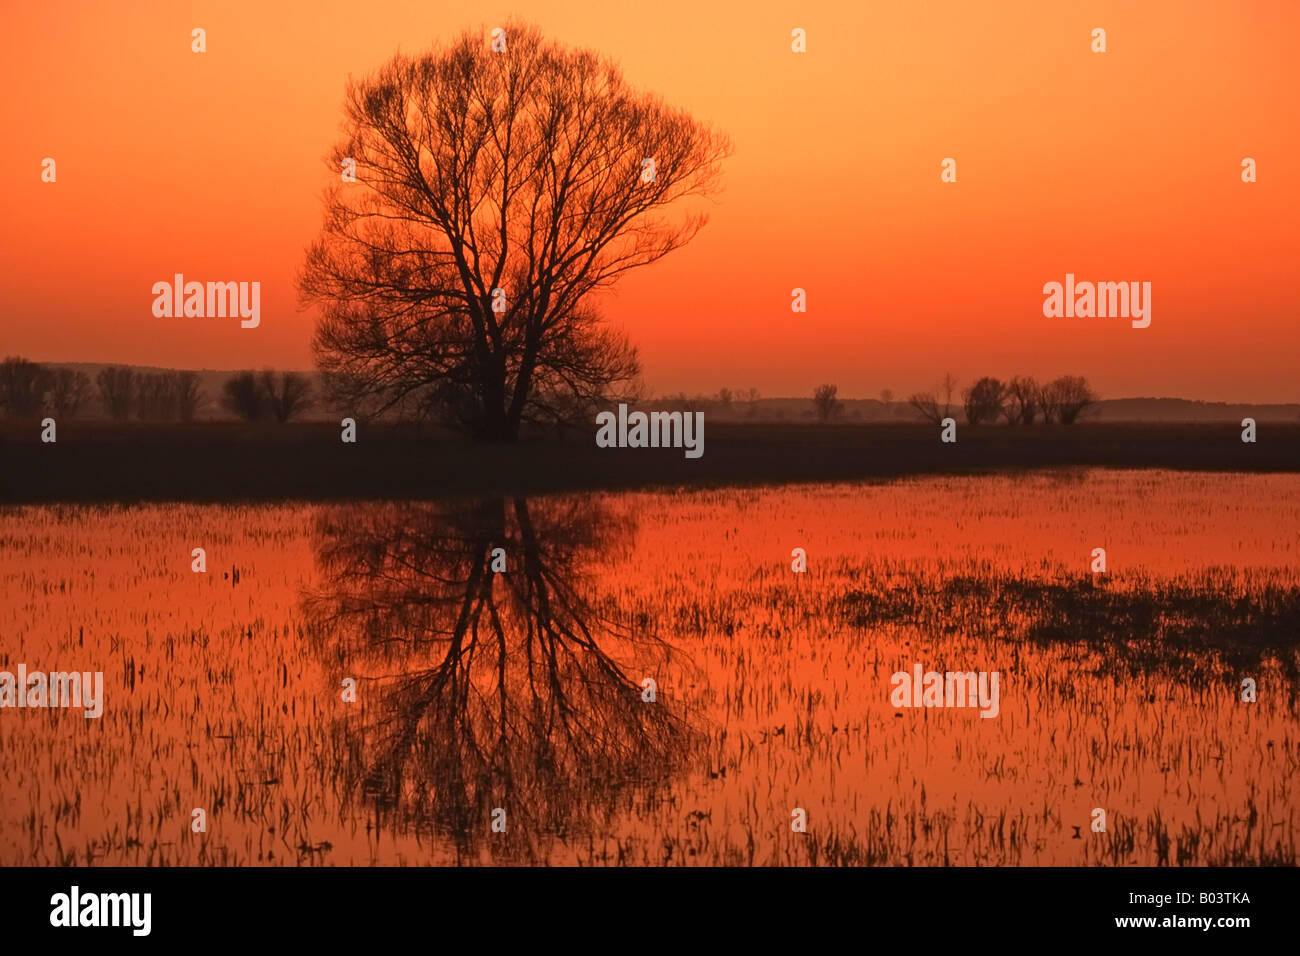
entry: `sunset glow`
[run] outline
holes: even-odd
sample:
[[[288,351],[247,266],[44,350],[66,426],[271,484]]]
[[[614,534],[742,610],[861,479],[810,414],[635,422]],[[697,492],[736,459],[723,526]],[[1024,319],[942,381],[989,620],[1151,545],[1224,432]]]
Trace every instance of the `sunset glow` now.
[[[1150,395],[1253,402],[1296,401],[1297,322],[1291,276],[1299,249],[1294,46],[1300,11],[1295,3],[1038,3],[752,3],[741,5],[535,3],[519,8],[438,3],[16,3],[6,4],[3,119],[5,195],[0,300],[5,353],[51,362],[112,362],[185,368],[310,367],[313,312],[298,310],[295,276],[322,220],[321,192],[335,174],[322,161],[337,137],[346,77],[367,75],[399,51],[417,52],[519,14],[555,40],[613,57],[630,82],[728,133],[734,144],[707,227],[690,245],[623,281],[602,307],[641,350],[646,383],[658,393],[756,386],[765,395],[807,395],[818,382],[835,381],[846,398],[927,388],[947,370],[965,382],[983,374],[1086,375],[1104,397]],[[154,316],[151,286],[174,275],[261,282],[261,324]],[[1123,320],[1043,317],[1043,286],[1070,273],[1082,280],[1151,282],[1154,320],[1144,329]],[[807,30],[808,53],[791,54],[790,30]],[[808,313],[791,313],[791,289],[807,289]],[[1107,54],[1090,52],[1089,32],[1106,28]],[[208,52],[191,53],[190,30],[206,29]],[[57,183],[41,182],[42,158],[57,160]],[[1258,182],[1241,181],[1242,158],[1258,162]],[[944,157],[956,159],[957,182],[939,181]]]

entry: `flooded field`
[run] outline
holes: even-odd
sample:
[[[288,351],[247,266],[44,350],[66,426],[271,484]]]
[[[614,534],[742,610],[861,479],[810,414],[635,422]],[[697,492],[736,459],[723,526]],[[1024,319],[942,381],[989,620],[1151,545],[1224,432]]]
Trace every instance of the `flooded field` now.
[[[0,708],[0,864],[420,864],[431,863],[1061,865],[1295,864],[1300,843],[1300,476],[1080,471],[757,489],[353,505],[26,507],[0,510],[0,671],[103,671],[103,716],[87,719],[79,708]],[[922,671],[999,673],[996,717],[972,707],[894,707],[891,678]],[[806,549],[807,572],[792,571],[793,549]],[[207,571],[192,571],[193,549],[206,550]],[[1095,548],[1105,548],[1106,573],[1092,573]],[[1249,678],[1258,699],[1241,700]]]

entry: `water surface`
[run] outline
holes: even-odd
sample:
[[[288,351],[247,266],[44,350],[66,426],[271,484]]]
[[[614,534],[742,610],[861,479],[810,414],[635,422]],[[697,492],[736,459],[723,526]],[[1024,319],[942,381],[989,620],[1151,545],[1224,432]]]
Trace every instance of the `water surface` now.
[[[87,721],[78,710],[0,710],[0,863],[237,864],[559,863],[1202,864],[1296,862],[1299,746],[1295,710],[1300,623],[1300,476],[1070,470],[1024,476],[920,478],[886,483],[424,503],[253,506],[29,507],[0,510],[0,580],[5,624],[0,669],[103,670],[107,694],[103,718]],[[982,720],[974,709],[893,709],[889,677],[918,663],[928,670],[1000,672],[1000,715]],[[1088,572],[1093,548],[1107,549],[1108,574]],[[208,573],[191,572],[192,548],[206,548]],[[791,572],[794,547],[807,549],[808,572]],[[1090,832],[1093,808],[1107,810],[1107,832]],[[191,832],[192,809],[207,810],[207,833]],[[792,809],[806,810],[808,833],[791,832]],[[1258,682],[1258,702],[1239,700],[1245,677]],[[343,701],[343,679],[357,680],[357,702]],[[506,832],[492,832],[494,809],[505,809]],[[506,573],[492,573],[494,549],[503,548]]]

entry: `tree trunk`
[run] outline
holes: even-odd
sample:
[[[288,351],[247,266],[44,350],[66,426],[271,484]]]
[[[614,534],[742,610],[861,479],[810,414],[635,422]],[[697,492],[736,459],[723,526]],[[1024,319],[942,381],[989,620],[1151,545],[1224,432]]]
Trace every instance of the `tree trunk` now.
[[[481,430],[481,438],[490,442],[514,442],[517,438],[517,423],[512,429],[505,403],[505,364],[502,358],[494,356],[484,369],[484,379],[481,389],[483,419]]]

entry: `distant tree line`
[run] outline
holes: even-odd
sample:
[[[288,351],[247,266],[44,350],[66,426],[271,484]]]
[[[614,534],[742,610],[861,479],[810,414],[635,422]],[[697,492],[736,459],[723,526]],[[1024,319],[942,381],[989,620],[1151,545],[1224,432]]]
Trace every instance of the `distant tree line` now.
[[[108,417],[116,421],[128,420],[193,422],[204,400],[198,373],[187,371],[142,373],[130,368],[110,366],[101,369],[92,382],[85,372],[66,368],[53,368],[19,357],[6,358],[0,365],[0,411],[12,418],[36,418],[48,413],[60,420],[76,418],[96,401]],[[221,405],[245,421],[287,421],[311,406],[311,386],[307,376],[293,372],[238,372],[225,383]]]
[[[756,414],[758,402],[761,396],[759,390],[753,387],[745,389],[733,389],[724,387],[717,392],[714,399],[724,412],[729,414],[735,412],[739,406],[744,406],[748,415],[752,417]]]
[[[738,416],[742,410],[751,417],[755,416],[761,395],[757,388],[735,389],[724,387],[712,395],[699,394],[691,395],[681,392],[653,397],[635,391],[627,400],[634,404],[652,402],[657,409],[684,412],[708,410],[729,416]]]
[[[1040,421],[1045,424],[1073,424],[1091,407],[1099,401],[1099,397],[1082,376],[1062,376],[1047,383],[1040,383],[1030,376],[1015,376],[1006,382],[986,375],[960,392],[960,406],[969,424],[990,424],[1002,421],[1009,425],[1032,425]],[[949,373],[935,391],[913,394],[908,401],[925,419],[937,423],[952,416],[957,380]]]
[[[43,366],[19,357],[10,357],[0,364],[0,404],[6,414],[12,417],[34,417],[46,410],[49,394],[54,386],[54,376]]]
[[[66,368],[53,368],[19,357],[9,357],[0,364],[0,409],[10,417],[35,417],[49,413],[60,419],[76,418],[96,400],[111,419],[123,420],[136,416],[143,420],[167,420],[192,421],[201,401],[198,375],[193,372],[176,371],[142,374],[128,368],[109,366],[99,372],[93,385],[85,372]]]
[[[129,368],[110,366],[101,370],[97,375],[95,381],[99,403],[110,418],[116,421],[125,421],[133,417],[146,421],[178,421],[188,423],[194,420],[203,398],[197,373],[185,371],[141,373]]]
[[[305,375],[294,372],[275,373],[268,370],[259,374],[251,371],[240,372],[227,380],[223,388],[222,405],[227,410],[248,422],[269,421],[286,422],[309,407],[312,402],[311,383]]]
[[[1073,424],[1100,400],[1082,376],[1063,376],[1046,383],[1040,383],[1030,376],[1016,376],[1005,382],[990,376],[982,377],[971,386],[959,391],[957,378],[949,372],[931,391],[912,393],[907,403],[925,419],[937,424],[961,410],[970,424],[989,424],[1003,421],[1009,425],[1056,424]],[[815,416],[820,422],[831,422],[844,410],[835,384],[823,384],[815,388],[812,399]],[[893,401],[893,391],[886,389],[880,392],[880,403],[887,412]]]

